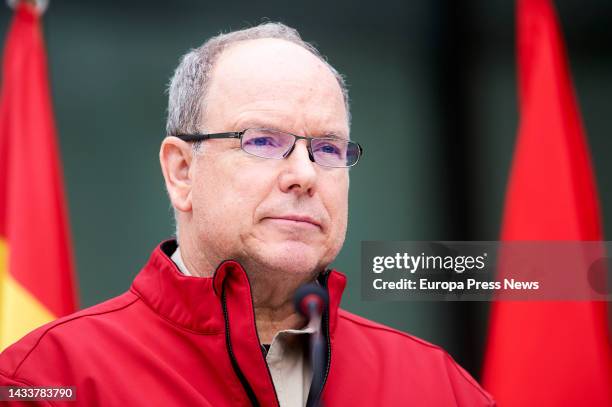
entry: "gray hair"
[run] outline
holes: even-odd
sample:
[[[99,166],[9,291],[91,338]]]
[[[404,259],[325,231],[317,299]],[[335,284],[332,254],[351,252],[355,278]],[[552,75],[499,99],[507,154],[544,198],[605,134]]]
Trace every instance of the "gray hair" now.
[[[166,130],[167,136],[171,136],[198,132],[203,124],[200,122],[205,104],[205,98],[213,67],[220,54],[230,45],[242,41],[267,38],[281,39],[298,45],[310,52],[318,58],[329,68],[336,78],[342,92],[348,119],[350,125],[350,116],[348,90],[344,78],[337,70],[333,68],[314,46],[302,40],[297,30],[278,22],[269,22],[254,27],[218,35],[211,38],[199,47],[191,50],[183,56],[168,86],[169,97]]]

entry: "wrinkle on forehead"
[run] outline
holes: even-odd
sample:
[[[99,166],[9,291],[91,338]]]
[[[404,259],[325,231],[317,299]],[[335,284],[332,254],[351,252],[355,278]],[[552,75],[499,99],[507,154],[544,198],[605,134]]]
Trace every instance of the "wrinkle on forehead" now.
[[[252,114],[246,117],[239,117],[230,127],[232,131],[241,131],[252,128],[260,128],[281,131],[291,133],[285,128],[300,128],[296,125],[288,125],[288,121],[281,116],[275,116],[273,112],[263,110],[265,111],[253,112],[256,117],[254,119]],[[313,130],[305,129],[302,131],[294,133],[296,135],[314,137],[334,137],[342,139],[350,139],[343,128],[332,129],[328,127],[324,129],[319,129],[313,128]],[[263,113],[258,116],[257,113]]]

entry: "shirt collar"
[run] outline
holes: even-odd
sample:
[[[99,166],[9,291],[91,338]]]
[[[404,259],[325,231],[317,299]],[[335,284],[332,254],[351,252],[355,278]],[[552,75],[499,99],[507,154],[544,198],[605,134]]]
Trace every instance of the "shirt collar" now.
[[[187,276],[193,276],[193,275],[187,268],[182,259],[180,248],[180,247],[177,246],[176,250],[174,252],[171,257],[171,259],[182,273]]]

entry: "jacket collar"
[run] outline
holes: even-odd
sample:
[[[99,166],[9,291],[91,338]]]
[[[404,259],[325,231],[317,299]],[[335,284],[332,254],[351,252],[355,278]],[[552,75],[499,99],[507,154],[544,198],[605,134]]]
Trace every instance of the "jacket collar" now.
[[[226,260],[219,265],[212,277],[196,277],[183,275],[170,257],[177,247],[177,240],[167,240],[159,245],[152,253],[147,263],[136,277],[131,288],[151,309],[169,322],[191,331],[210,334],[224,332],[225,322],[221,299],[224,287],[228,301],[247,307],[237,315],[250,321],[253,315],[253,306],[247,273],[238,261]],[[337,323],[337,316],[342,294],[346,284],[346,276],[335,270],[326,270],[318,276],[319,282],[329,291],[329,327],[332,337]]]

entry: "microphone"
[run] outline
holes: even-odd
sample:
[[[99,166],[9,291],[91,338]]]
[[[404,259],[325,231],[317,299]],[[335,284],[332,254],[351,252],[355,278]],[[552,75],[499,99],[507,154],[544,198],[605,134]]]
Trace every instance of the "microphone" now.
[[[322,407],[322,403],[319,399],[322,388],[326,366],[325,365],[326,352],[324,340],[321,330],[321,322],[322,316],[328,305],[329,299],[327,291],[317,284],[313,283],[309,283],[299,287],[294,296],[294,304],[296,311],[306,318],[308,322],[307,327],[314,329],[310,336],[310,358],[312,369],[312,378],[311,385],[307,400],[306,407]]]

